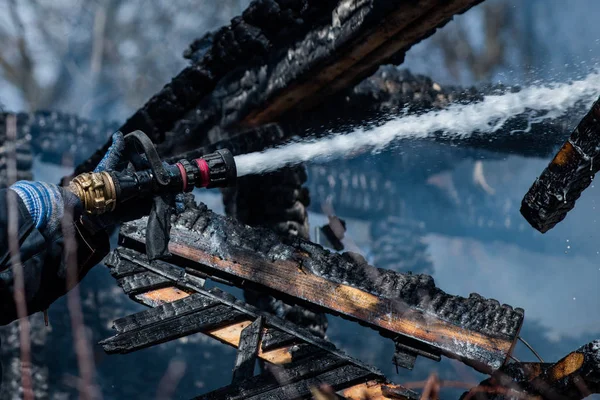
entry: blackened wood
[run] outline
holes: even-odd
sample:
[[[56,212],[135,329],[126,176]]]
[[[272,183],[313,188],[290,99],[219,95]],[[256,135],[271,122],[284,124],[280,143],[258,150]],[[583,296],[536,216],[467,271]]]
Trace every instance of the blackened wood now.
[[[140,267],[147,271],[150,264],[146,254],[130,249],[122,248],[118,248],[115,252],[120,264],[131,264],[131,268]],[[186,271],[182,268],[160,260],[155,260],[153,263],[154,269],[158,268],[166,272],[176,280],[183,279]],[[107,265],[111,266],[108,262]]]
[[[188,274],[189,269],[178,267],[169,263],[157,259],[150,264],[146,255],[135,250],[121,247],[111,252],[104,260],[105,264],[109,267],[112,275],[116,277],[124,277],[129,279],[121,279],[126,286],[123,287],[125,293],[133,295],[150,290],[164,287],[169,283],[177,285],[181,287],[188,283],[198,286],[204,286],[206,274],[199,273],[193,274]],[[160,279],[154,278],[152,274],[162,277]],[[144,283],[148,283],[148,286],[143,286]],[[132,272],[136,274],[131,276]],[[157,272],[161,272],[160,276]],[[158,286],[151,286],[153,284]]]
[[[600,341],[595,340],[570,353],[555,363],[512,363],[508,364],[490,378],[485,380],[478,386],[471,389],[469,393],[465,393],[462,398],[476,398],[484,400],[505,400],[517,398],[560,400],[566,399],[573,400],[580,400],[588,397],[592,394],[600,392],[598,381],[600,374],[600,366],[598,362],[600,358]]]
[[[600,155],[600,99],[598,99],[573,132],[570,137],[532,186],[524,197],[521,206],[521,213],[533,227],[543,233],[548,231],[565,218],[568,212],[572,209],[584,190],[590,185],[595,175],[600,169],[600,163],[597,161]]]
[[[124,292],[129,295],[133,295],[164,287],[171,285],[171,281],[153,273],[149,272],[143,272],[132,275],[128,275],[118,280],[119,285],[122,287]]]
[[[347,360],[353,364],[358,365],[376,375],[381,376],[381,372],[375,368],[358,360],[352,358],[340,351],[330,342],[314,335],[305,329],[290,322],[258,309],[237,299],[232,295],[217,288],[207,291],[203,286],[195,285],[193,280],[188,280],[184,283],[180,283],[186,288],[195,291],[228,306],[237,311],[251,318],[257,318],[261,315],[265,320],[267,325],[276,328],[294,336],[305,343],[293,347],[295,350],[292,359],[296,359],[297,352],[310,351],[315,352],[317,349],[329,352]],[[156,268],[154,264],[149,264],[148,269],[159,275],[169,279],[177,280],[177,277],[170,277],[169,273],[160,268]],[[316,349],[309,349],[314,346]]]
[[[277,329],[269,328],[263,336],[261,346],[263,352],[282,347],[289,345],[293,343],[297,340],[294,336],[284,332]]]
[[[263,326],[263,318],[259,317],[251,324],[242,330],[235,363],[232,376],[232,384],[236,384],[244,380],[253,376],[256,363]]]
[[[216,305],[216,301],[200,294],[195,293],[188,297],[153,308],[125,317],[118,319],[113,322],[113,326],[118,333],[122,333],[145,327],[156,323],[162,321],[188,314]]]
[[[511,352],[523,319],[523,311],[474,294],[467,298],[447,294],[435,286],[431,276],[404,274],[372,267],[362,257],[348,253],[341,255],[324,250],[321,246],[299,239],[283,240],[269,230],[242,225],[230,219],[216,215],[202,206],[197,211],[200,215],[193,230],[182,228],[175,219],[171,233],[170,251],[176,256],[174,262],[225,278],[240,286],[275,294],[286,300],[312,305],[341,316],[367,324],[391,336],[406,336],[411,342],[411,347],[422,342],[425,352],[440,353],[460,359],[482,372],[489,372],[500,367]],[[140,247],[144,242],[145,219],[124,225],[120,238],[126,246]]]
[[[156,142],[165,142],[161,152],[171,154],[187,150],[201,143],[210,141],[207,132],[214,136],[224,136],[219,131],[240,123],[252,126],[274,121],[290,110],[313,108],[332,94],[353,85],[374,72],[383,63],[397,63],[402,60],[406,50],[449,21],[454,14],[464,11],[483,0],[445,0],[399,1],[387,0],[357,1],[339,0],[278,2],[273,0],[253,2],[242,15],[233,19],[231,24],[194,42],[187,53],[193,63],[186,68],[130,118],[120,129],[124,134],[138,129],[144,131]],[[93,169],[108,148],[108,143],[88,160],[76,168],[76,174]]]
[[[217,305],[207,309],[167,320],[139,329],[118,334],[99,343],[107,353],[128,353],[199,332],[212,329],[231,324],[246,318],[244,314],[225,305]]]
[[[131,253],[142,254],[132,250],[124,248],[122,248],[111,252],[103,261],[105,265],[109,267],[111,275],[117,279],[125,276],[148,271],[144,267],[127,260],[123,259],[120,255],[122,253]]]
[[[311,394],[310,388],[319,387],[324,384],[331,386],[336,391],[342,388],[351,386],[354,384],[366,381],[373,375],[369,372],[354,365],[344,365],[344,366],[328,371],[308,379],[302,380],[296,383],[292,383],[258,395],[246,398],[249,400],[285,400],[301,398],[310,398]]]
[[[322,374],[334,368],[337,368],[348,363],[348,361],[334,355],[320,352],[300,361],[296,361],[286,365],[280,366],[267,366],[265,372],[238,384],[227,386],[198,397],[197,399],[208,400],[214,400],[226,398],[230,400],[239,399],[243,399],[254,396],[257,396],[262,393],[273,390],[281,386],[308,379],[316,375]]]

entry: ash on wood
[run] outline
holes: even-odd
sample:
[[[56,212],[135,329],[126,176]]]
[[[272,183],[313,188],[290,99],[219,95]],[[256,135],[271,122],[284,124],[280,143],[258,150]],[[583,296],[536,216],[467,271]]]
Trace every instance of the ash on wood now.
[[[228,218],[218,216],[202,206],[196,210],[198,217],[192,229],[184,228],[174,219],[169,249],[175,256],[178,264],[229,280],[237,285],[275,294],[285,299],[315,307],[368,325],[380,331],[385,335],[407,337],[413,347],[418,347],[425,353],[436,355],[443,354],[463,361],[482,372],[490,372],[501,367],[511,352],[523,319],[523,311],[474,294],[467,298],[448,295],[436,287],[431,276],[403,274],[374,268],[357,255],[332,253],[315,244],[299,239],[284,240],[268,230],[242,225]],[[123,226],[120,240],[128,246],[143,247],[145,219]]]
[[[186,292],[171,288],[149,291],[134,298],[145,305],[161,304],[154,308],[116,320],[114,324],[117,334],[101,343],[107,352],[127,352],[134,351],[196,332],[202,332],[239,349],[233,384],[199,397],[203,399],[235,399],[258,398],[284,398],[294,391],[303,398],[310,396],[310,388],[321,383],[330,383],[339,389],[348,391],[347,399],[361,399],[366,379],[372,379],[368,384],[369,392],[382,393],[383,387],[389,384],[379,371],[346,355],[326,340],[317,337],[290,322],[268,314],[238,300],[233,296],[216,288],[207,290],[191,281],[182,282],[180,275],[170,271],[177,266],[151,265],[144,262],[145,256],[132,249],[120,248],[113,251],[107,259],[107,265],[112,269],[123,269],[125,263],[131,263],[168,280],[172,285],[179,284]],[[268,362],[278,364],[278,367],[267,367],[263,373],[257,376],[251,376],[253,363],[257,356]],[[266,350],[260,345],[263,340],[271,350]]]

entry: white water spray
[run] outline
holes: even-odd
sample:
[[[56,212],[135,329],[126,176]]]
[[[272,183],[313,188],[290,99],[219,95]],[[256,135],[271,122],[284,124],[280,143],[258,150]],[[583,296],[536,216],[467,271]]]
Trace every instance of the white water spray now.
[[[532,124],[561,117],[579,103],[588,107],[600,96],[600,72],[595,72],[580,80],[567,83],[527,87],[518,92],[485,96],[482,101],[465,105],[451,105],[443,110],[429,112],[424,114],[400,117],[369,130],[360,128],[349,134],[339,134],[320,139],[314,139],[296,142],[259,152],[235,156],[238,176],[270,172],[285,166],[316,160],[324,161],[343,157],[360,149],[369,148],[373,151],[380,151],[399,139],[414,139],[431,137],[435,133],[442,133],[453,138],[466,138],[474,132],[493,133],[497,131],[512,117],[528,112],[544,112],[544,114],[531,119]]]

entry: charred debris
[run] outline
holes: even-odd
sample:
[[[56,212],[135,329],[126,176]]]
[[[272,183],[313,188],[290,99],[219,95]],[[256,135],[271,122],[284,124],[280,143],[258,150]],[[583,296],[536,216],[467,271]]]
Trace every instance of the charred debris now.
[[[311,166],[311,191],[304,187],[307,177],[305,166],[287,168],[267,175],[242,178],[236,189],[222,192],[228,218],[216,215],[202,205],[188,204],[187,211],[175,217],[170,251],[176,256],[169,262],[148,263],[143,251],[144,219],[124,225],[120,234],[120,245],[105,261],[124,292],[150,309],[114,321],[115,335],[101,343],[107,353],[128,353],[200,332],[238,349],[231,385],[200,396],[206,399],[229,398],[311,398],[313,388],[325,383],[337,391],[336,398],[417,399],[419,394],[393,383],[374,368],[345,354],[326,338],[326,313],[338,315],[378,330],[384,340],[395,341],[394,361],[399,367],[411,369],[418,356],[439,360],[441,356],[452,357],[492,377],[463,395],[467,398],[509,399],[518,396],[582,398],[597,391],[599,357],[597,342],[583,347],[556,363],[522,363],[509,361],[524,317],[523,310],[472,294],[468,299],[445,294],[427,274],[432,268],[418,239],[424,223],[411,215],[394,190],[384,191],[374,217],[382,249],[389,247],[390,236],[410,238],[396,256],[379,257],[378,267],[402,263],[402,273],[370,266],[359,254],[334,254],[309,241],[307,209],[311,206],[309,192],[319,202],[333,193],[339,215],[359,215],[373,204],[372,190],[391,187],[385,182],[333,187],[325,183],[331,178],[360,182],[360,162],[333,167]],[[481,0],[365,0],[256,0],[228,25],[193,42],[185,54],[190,64],[123,124],[91,122],[60,113],[0,114],[1,128],[7,118],[16,118],[19,177],[29,178],[33,154],[44,154],[46,162],[65,163],[65,153],[79,173],[93,169],[109,144],[105,142],[113,130],[143,130],[156,142],[163,157],[180,157],[182,153],[199,153],[226,146],[237,155],[274,146],[296,136],[345,130],[362,123],[379,124],[391,111],[442,108],[454,101],[477,101],[485,93],[518,89],[492,86],[481,90],[443,87],[427,78],[380,66],[401,64],[408,49]],[[443,136],[418,145],[439,149],[439,171],[458,162],[456,156],[444,152],[444,145],[457,145],[466,156],[500,157],[506,153],[534,156],[549,155],[564,138],[566,121],[536,126],[548,132],[543,143],[529,135],[507,135],[491,143],[476,134],[469,139],[450,143]],[[244,288],[246,302],[217,289],[204,287],[207,279]],[[389,161],[411,171],[411,153]],[[526,117],[516,116],[507,129],[527,125]],[[256,360],[264,361],[260,375],[253,375]],[[423,182],[435,173],[430,171],[414,178]],[[0,170],[5,171],[5,149],[0,154]],[[81,157],[98,149],[90,158]]]

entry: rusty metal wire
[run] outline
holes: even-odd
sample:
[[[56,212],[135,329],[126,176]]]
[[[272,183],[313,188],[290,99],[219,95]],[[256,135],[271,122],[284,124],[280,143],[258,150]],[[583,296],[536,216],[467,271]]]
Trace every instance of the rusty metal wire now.
[[[520,336],[518,336],[518,340],[520,340],[533,354],[537,357],[540,362],[544,363],[544,361],[539,354],[535,351],[531,345]]]

